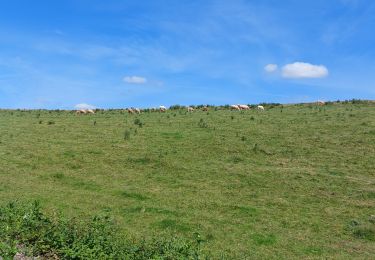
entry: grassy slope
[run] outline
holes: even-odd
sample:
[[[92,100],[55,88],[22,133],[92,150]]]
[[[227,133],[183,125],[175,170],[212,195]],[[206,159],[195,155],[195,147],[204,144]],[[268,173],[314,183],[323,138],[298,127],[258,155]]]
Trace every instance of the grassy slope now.
[[[0,202],[18,199],[40,199],[49,209],[60,209],[68,215],[91,215],[95,212],[110,211],[127,231],[137,236],[152,236],[164,232],[175,232],[189,237],[197,230],[206,238],[205,248],[218,256],[222,252],[235,256],[254,256],[258,258],[299,258],[303,257],[368,258],[375,253],[375,243],[370,239],[361,239],[354,236],[348,227],[351,222],[367,223],[370,215],[375,214],[375,104],[336,104],[323,107],[307,106],[292,106],[270,109],[264,112],[211,111],[188,114],[183,111],[170,111],[164,114],[150,113],[134,116],[116,111],[101,112],[93,116],[77,116],[72,113],[39,111],[0,111]],[[136,117],[144,123],[143,128],[133,124]],[[130,140],[124,140],[125,130],[130,130]]]

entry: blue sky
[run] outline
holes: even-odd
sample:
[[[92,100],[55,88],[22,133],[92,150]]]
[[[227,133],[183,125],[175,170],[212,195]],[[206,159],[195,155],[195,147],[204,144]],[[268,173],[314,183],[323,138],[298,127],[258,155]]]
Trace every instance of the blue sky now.
[[[140,107],[151,107],[176,104],[220,104],[274,102],[285,103],[358,98],[375,100],[375,2],[371,0],[264,0],[260,1],[230,0],[155,0],[151,1],[109,0],[32,0],[14,0],[10,1],[0,0],[0,108],[51,108],[72,109],[78,104],[89,104],[99,108]]]

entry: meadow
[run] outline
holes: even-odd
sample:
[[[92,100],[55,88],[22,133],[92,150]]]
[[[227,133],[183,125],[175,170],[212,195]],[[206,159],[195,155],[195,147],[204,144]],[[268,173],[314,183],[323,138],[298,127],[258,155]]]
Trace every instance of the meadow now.
[[[191,239],[199,232],[203,240],[202,251],[213,258],[236,259],[372,259],[375,254],[375,102],[358,101],[354,102],[330,102],[323,106],[313,104],[267,105],[265,111],[231,111],[227,109],[211,109],[207,112],[199,111],[188,113],[183,109],[169,110],[165,113],[145,112],[139,115],[131,115],[122,110],[100,110],[94,115],[76,115],[71,111],[24,110],[0,110],[0,205],[13,201],[27,201],[38,200],[47,214],[58,211],[69,217],[84,219],[103,212],[113,217],[121,232],[135,238],[149,238],[175,236]]]

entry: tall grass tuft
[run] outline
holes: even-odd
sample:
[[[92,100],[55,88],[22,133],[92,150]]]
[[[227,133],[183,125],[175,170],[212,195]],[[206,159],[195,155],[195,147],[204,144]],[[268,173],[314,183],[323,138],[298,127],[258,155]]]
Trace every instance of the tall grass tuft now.
[[[129,140],[131,135],[131,132],[129,130],[125,130],[124,135],[124,140]]]

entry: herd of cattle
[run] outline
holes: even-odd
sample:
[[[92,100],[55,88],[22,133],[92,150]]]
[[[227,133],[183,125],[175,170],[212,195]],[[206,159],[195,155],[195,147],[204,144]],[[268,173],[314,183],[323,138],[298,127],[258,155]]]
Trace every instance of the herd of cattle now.
[[[244,110],[248,110],[252,109],[247,105],[243,105],[239,104],[237,105],[230,105],[230,109],[233,110],[237,110],[239,111]],[[76,113],[78,115],[91,114],[95,114],[95,111],[91,109],[79,109],[81,110],[77,110]],[[142,111],[138,108],[127,108],[126,111],[130,114],[140,114],[141,112]],[[161,106],[158,108],[152,108],[151,111],[154,111],[165,112],[168,110],[165,106]],[[190,107],[186,107],[188,113],[189,112],[194,112],[196,109],[192,107],[188,106]],[[265,110],[263,106],[260,105],[255,108],[262,111],[264,111]],[[209,107],[207,106],[205,106],[200,109],[203,111],[209,111]]]
[[[242,104],[239,104],[235,105],[231,105],[228,107],[232,110],[236,110],[238,111],[245,110],[251,110],[250,106]],[[95,114],[95,111],[91,109],[81,109],[76,111],[77,116],[78,115],[85,114]],[[131,107],[133,108],[127,108],[126,111],[130,114],[139,114],[141,113],[141,109]],[[154,108],[150,109],[150,111],[155,112],[159,111],[160,112],[165,112],[168,110],[167,107],[163,106],[163,105],[158,108]],[[187,108],[187,112],[193,112],[198,108],[189,107],[185,107],[186,110]],[[264,111],[265,110],[264,106],[260,105],[254,107],[258,110]],[[209,111],[209,107],[208,106],[204,106],[200,109],[203,111]],[[320,100],[315,103],[315,104],[320,105],[325,105],[325,102]]]

